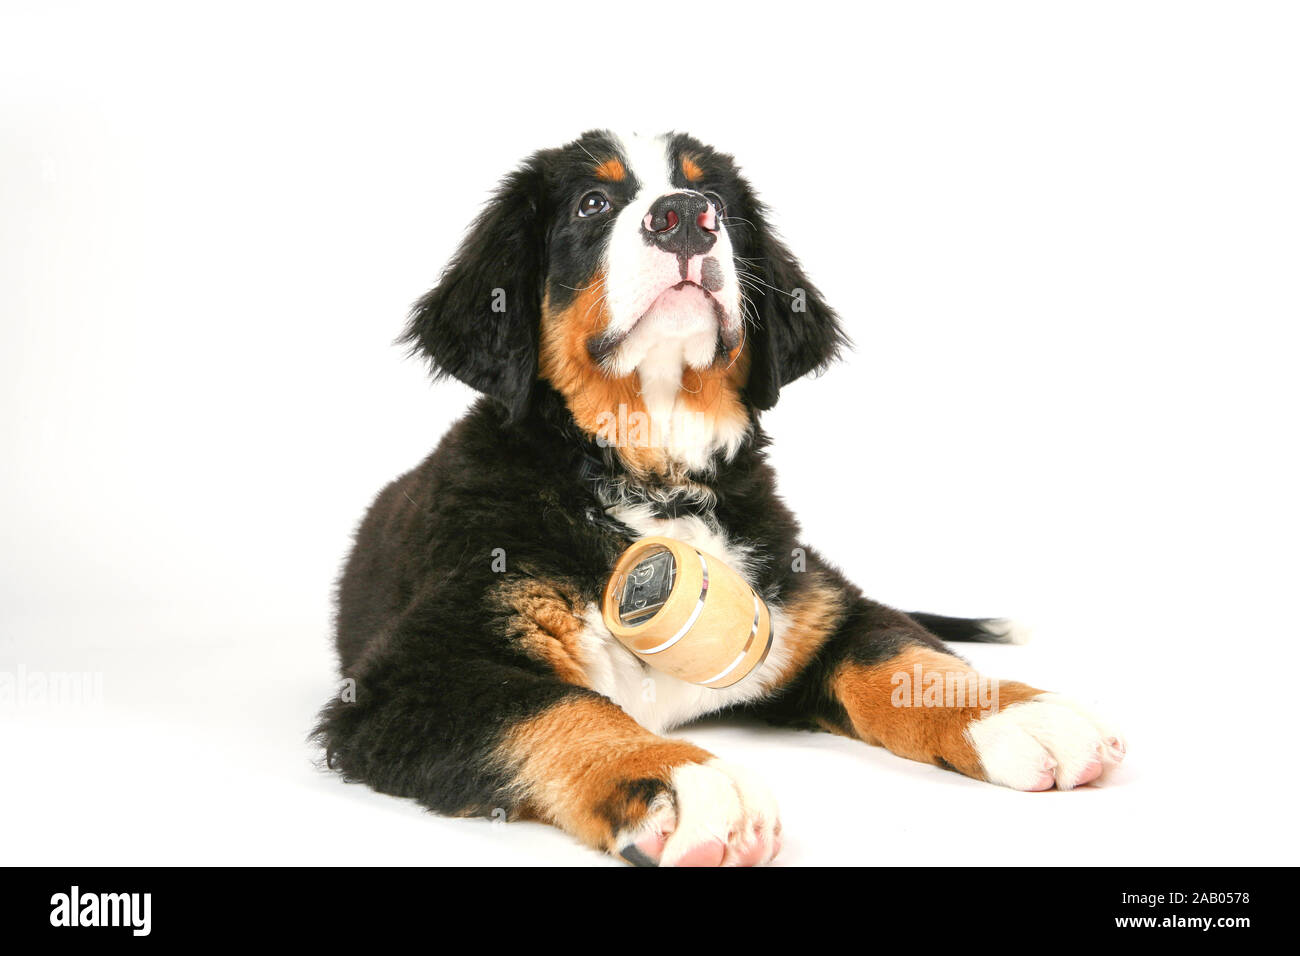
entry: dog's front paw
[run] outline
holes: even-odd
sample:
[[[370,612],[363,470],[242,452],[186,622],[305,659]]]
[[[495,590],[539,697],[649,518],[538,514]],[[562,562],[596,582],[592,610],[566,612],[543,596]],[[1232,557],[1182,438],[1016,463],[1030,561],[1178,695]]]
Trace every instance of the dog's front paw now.
[[[974,748],[988,781],[1021,790],[1038,791],[1055,788],[1067,790],[1096,780],[1124,759],[1126,746],[1122,737],[1073,701],[1055,694],[1044,693],[1025,701],[1014,703],[969,724],[965,734]]]
[[[746,770],[714,759],[704,763],[686,763],[672,769],[670,790],[660,794],[639,826],[619,838],[620,855],[633,864],[649,866],[747,866],[764,864],[776,856],[780,848],[780,825],[777,805],[767,788]]]

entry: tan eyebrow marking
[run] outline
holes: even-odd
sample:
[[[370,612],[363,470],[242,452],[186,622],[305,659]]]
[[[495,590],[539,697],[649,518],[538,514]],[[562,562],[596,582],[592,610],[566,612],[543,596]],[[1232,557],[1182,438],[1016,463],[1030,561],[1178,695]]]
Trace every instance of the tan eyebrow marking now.
[[[626,171],[622,162],[617,158],[610,158],[599,164],[595,169],[595,176],[601,180],[612,181],[621,181],[625,179],[626,175]]]
[[[682,172],[689,181],[697,181],[703,177],[704,173],[702,169],[695,160],[688,156],[684,156],[681,161]]]

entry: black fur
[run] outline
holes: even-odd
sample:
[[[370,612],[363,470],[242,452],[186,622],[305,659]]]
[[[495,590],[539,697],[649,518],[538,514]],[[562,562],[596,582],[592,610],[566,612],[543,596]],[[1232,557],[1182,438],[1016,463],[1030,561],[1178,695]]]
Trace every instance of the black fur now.
[[[473,226],[437,286],[415,305],[403,339],[428,357],[436,374],[451,376],[505,404],[514,419],[523,412],[537,376],[538,322],[544,279],[544,211],[538,207],[544,194],[543,154],[538,154],[507,178]]]

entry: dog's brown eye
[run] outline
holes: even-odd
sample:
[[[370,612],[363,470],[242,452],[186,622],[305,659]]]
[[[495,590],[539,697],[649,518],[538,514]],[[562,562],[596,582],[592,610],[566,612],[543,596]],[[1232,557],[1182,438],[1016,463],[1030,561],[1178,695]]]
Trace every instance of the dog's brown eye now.
[[[579,217],[588,217],[598,215],[610,209],[610,202],[604,194],[594,190],[586,195],[579,201],[578,212]]]

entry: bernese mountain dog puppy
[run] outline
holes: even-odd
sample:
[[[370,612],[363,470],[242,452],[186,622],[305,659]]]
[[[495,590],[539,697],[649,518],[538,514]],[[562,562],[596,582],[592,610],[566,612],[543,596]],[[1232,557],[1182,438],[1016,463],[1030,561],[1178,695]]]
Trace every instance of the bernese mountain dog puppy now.
[[[685,134],[628,137],[592,130],[566,146],[539,151],[506,177],[437,283],[414,307],[404,338],[442,376],[452,376],[484,394],[422,464],[384,488],[364,518],[338,587],[337,644],[346,691],[325,707],[316,731],[331,767],[384,793],[411,798],[439,813],[547,821],[594,847],[641,865],[748,865],[769,862],[782,845],[777,804],[756,775],[664,731],[726,709],[793,726],[821,728],[996,784],[1023,790],[1070,789],[1098,778],[1125,755],[1122,737],[1072,701],[1018,682],[994,682],[992,696],[953,698],[952,686],[978,676],[942,640],[1011,640],[1005,623],[901,612],[872,601],[804,543],[796,519],[776,492],[760,418],[787,384],[828,364],[847,340],[834,313],[768,224],[768,212],[730,157]],[[649,667],[611,635],[597,607],[616,560],[633,542],[650,535],[675,538],[721,560],[744,577],[771,609],[771,647],[762,664],[735,683],[703,687]]]

